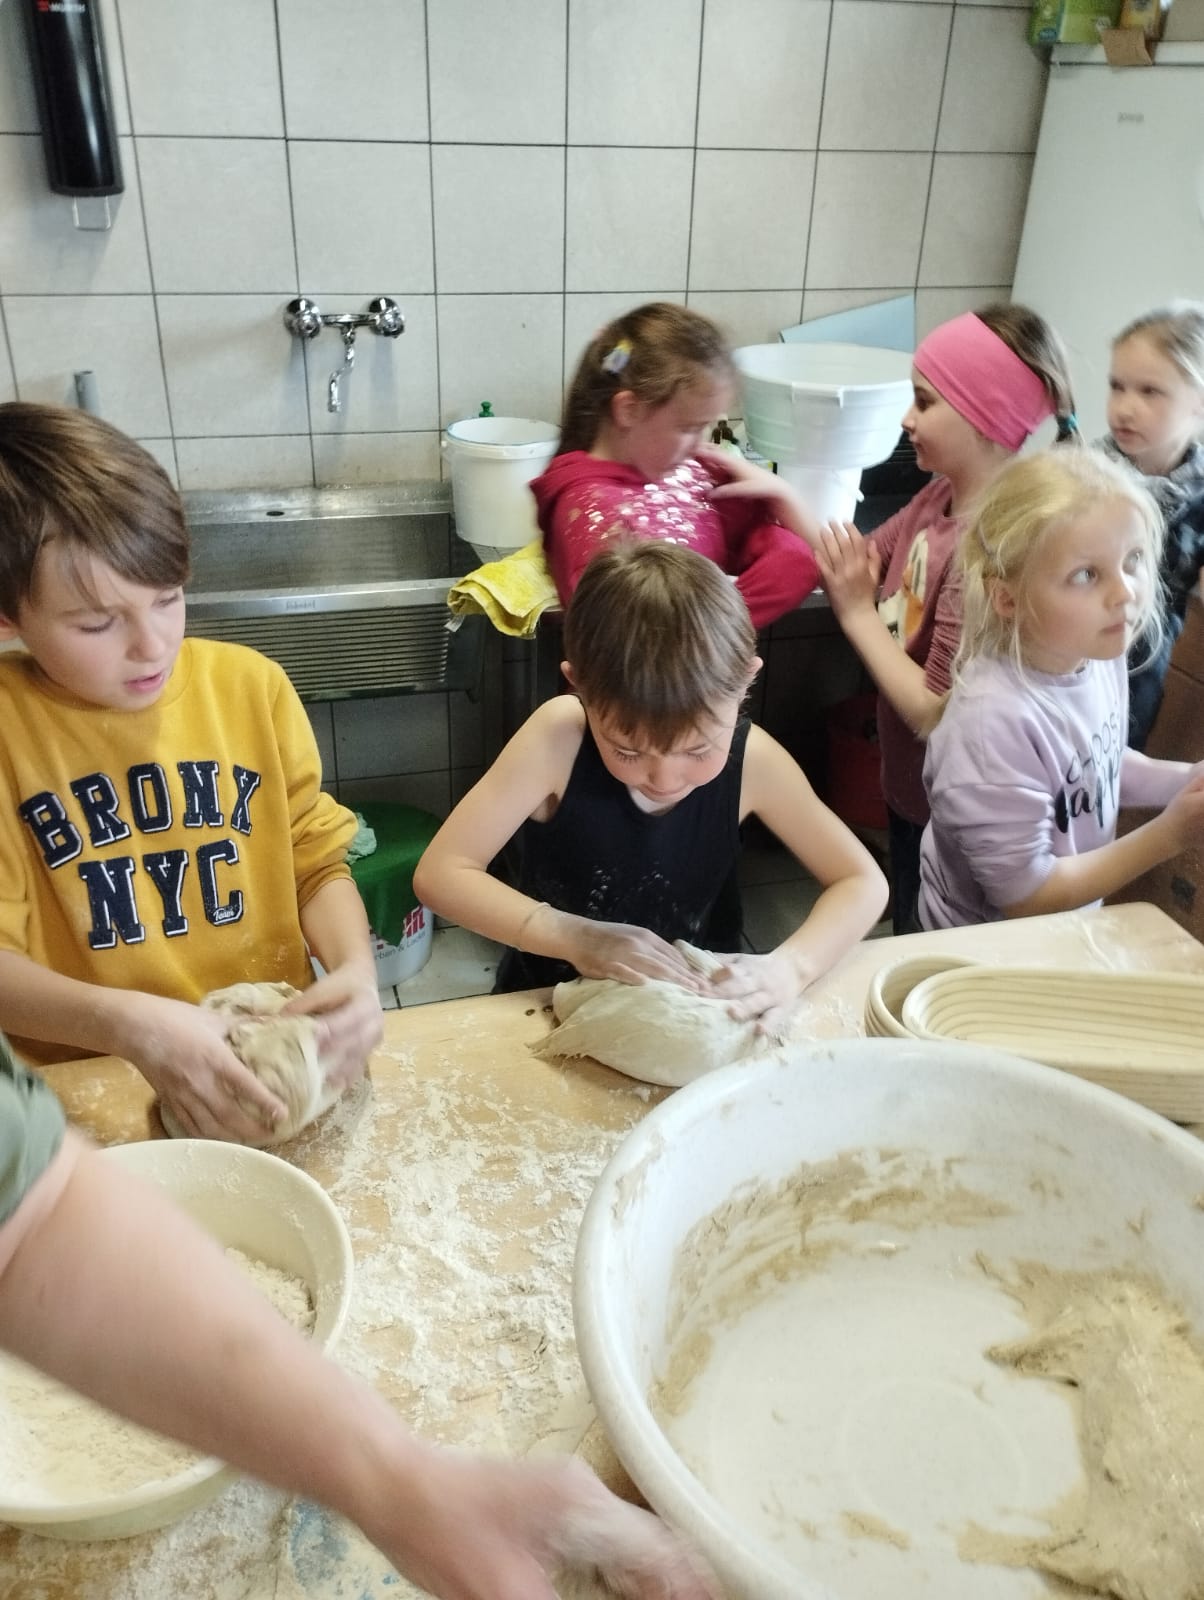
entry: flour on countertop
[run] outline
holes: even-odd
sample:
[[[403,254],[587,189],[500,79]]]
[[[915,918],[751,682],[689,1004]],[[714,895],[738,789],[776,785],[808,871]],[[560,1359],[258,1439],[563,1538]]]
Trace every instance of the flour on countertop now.
[[[568,1087],[579,1068],[548,1068],[550,1089],[538,1106],[510,1096],[503,1076],[487,1085],[457,1060],[460,1038],[449,1038],[437,1076],[408,1076],[409,1052],[386,1051],[401,1068],[405,1090],[385,1100],[367,1082],[351,1089],[289,1151],[323,1185],[345,1218],[356,1258],[352,1304],[335,1358],[381,1390],[415,1428],[434,1438],[499,1455],[520,1455],[551,1431],[566,1392],[584,1389],[573,1334],[569,1288],[580,1216],[598,1176],[623,1134],[647,1112],[648,1092],[618,1081],[606,1095],[615,1126],[584,1130]],[[356,1529],[325,1510],[244,1480],[214,1503],[166,1529],[108,1545],[74,1545],[21,1533],[0,1561],[0,1600],[195,1600],[419,1600],[420,1592],[402,1579]],[[490,1120],[505,1127],[505,1160],[490,1137]],[[610,1591],[580,1583],[567,1594],[604,1596]],[[556,1083],[565,1084],[562,1113]]]

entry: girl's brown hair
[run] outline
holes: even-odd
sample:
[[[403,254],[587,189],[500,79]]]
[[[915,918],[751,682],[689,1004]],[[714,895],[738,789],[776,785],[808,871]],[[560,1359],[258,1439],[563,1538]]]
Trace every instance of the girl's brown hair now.
[[[184,584],[189,572],[189,540],[181,499],[160,464],[136,442],[103,420],[82,411],[21,402],[0,404],[0,614],[13,621],[32,592],[38,559],[46,544],[61,542],[65,558],[80,573],[79,555],[92,555],[132,584],[166,590]]]
[[[564,624],[564,650],[583,704],[611,719],[625,735],[646,738],[655,749],[666,750],[713,718],[718,702],[744,699],[754,670],[756,636],[743,598],[716,564],[690,550],[658,540],[612,544],[589,561],[570,602]]]
[[[1059,336],[1039,314],[1028,307],[1017,303],[996,302],[975,311],[974,315],[996,334],[1041,380],[1053,410],[1057,425],[1057,441],[1080,438],[1065,348]]]
[[[683,387],[696,382],[704,375],[735,383],[735,368],[720,329],[698,313],[670,303],[654,302],[635,309],[609,323],[593,337],[583,353],[568,391],[563,412],[558,454],[592,448],[615,394],[625,389],[653,408],[666,403]]]

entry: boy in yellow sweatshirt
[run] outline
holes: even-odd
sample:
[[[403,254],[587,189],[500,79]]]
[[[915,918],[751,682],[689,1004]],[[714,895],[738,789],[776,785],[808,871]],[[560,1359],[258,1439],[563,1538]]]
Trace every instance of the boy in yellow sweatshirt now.
[[[0,638],[18,639],[26,650],[0,656],[0,1024],[26,1059],[38,1064],[98,1051],[133,1061],[188,1133],[249,1138],[283,1114],[283,1106],[238,1061],[224,1038],[231,1021],[196,1005],[206,991],[244,980],[287,981],[307,992],[288,1008],[320,1017],[320,1046],[330,1079],[346,1082],[359,1074],[380,1033],[380,1010],[367,922],[344,856],[355,829],[354,816],[322,792],[319,755],[304,709],[280,667],[245,647],[184,636],[188,536],[180,498],[155,459],[116,429],[82,412],[14,402],[0,407]],[[309,951],[319,957],[328,975],[313,984]]]

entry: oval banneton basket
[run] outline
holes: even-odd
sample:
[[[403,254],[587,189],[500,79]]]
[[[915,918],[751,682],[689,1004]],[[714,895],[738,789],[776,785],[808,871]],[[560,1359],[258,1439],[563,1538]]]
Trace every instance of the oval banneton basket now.
[[[903,1002],[902,1017],[911,1034],[925,1039],[961,1040],[999,1048],[1072,1073],[1130,1098],[1178,1122],[1204,1121],[1204,978],[1183,974],[1147,974],[974,966],[931,976],[914,987]]]
[[[933,953],[926,955],[908,957],[885,966],[874,975],[868,987],[864,1015],[866,1037],[912,1037],[902,1018],[902,1008],[907,996],[919,983],[939,973],[972,965],[967,958],[945,953]]]

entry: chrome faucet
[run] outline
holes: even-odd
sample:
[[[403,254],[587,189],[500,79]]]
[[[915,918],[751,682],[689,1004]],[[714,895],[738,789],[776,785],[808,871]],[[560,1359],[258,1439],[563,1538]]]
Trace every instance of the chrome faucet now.
[[[342,402],[340,392],[340,384],[343,377],[350,374],[354,366],[356,326],[344,323],[341,327],[344,349],[342,364],[331,373],[328,382],[327,410],[335,414],[341,410]]]
[[[324,327],[335,327],[340,331],[343,341],[343,361],[329,376],[327,410],[335,414],[342,409],[341,381],[353,370],[355,355],[355,338],[358,327],[368,326],[374,334],[394,339],[405,331],[405,314],[391,298],[380,296],[370,301],[366,312],[323,314],[313,301],[303,296],[288,302],[283,313],[284,326],[294,336],[305,341],[316,337]]]

